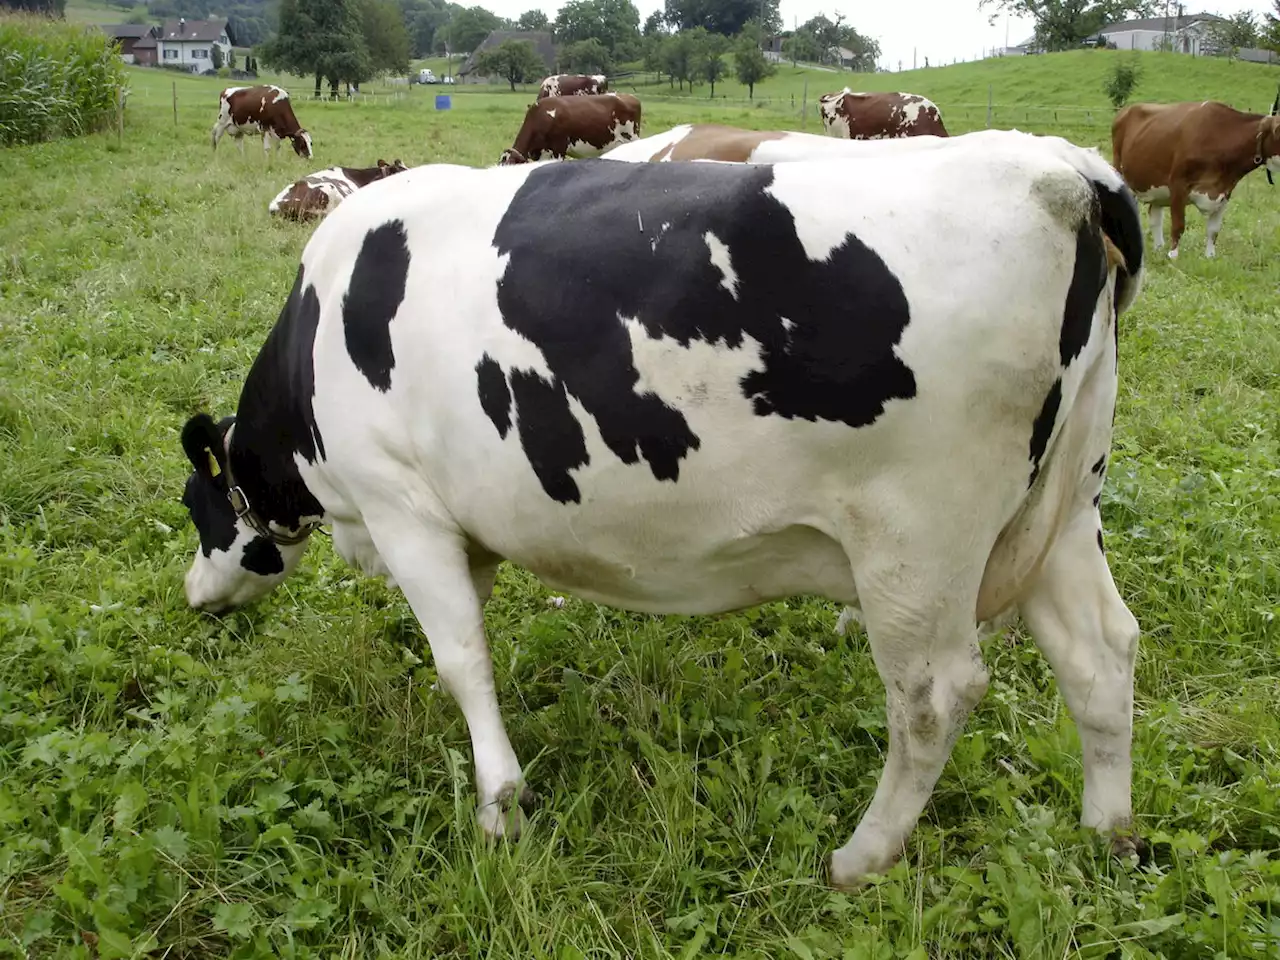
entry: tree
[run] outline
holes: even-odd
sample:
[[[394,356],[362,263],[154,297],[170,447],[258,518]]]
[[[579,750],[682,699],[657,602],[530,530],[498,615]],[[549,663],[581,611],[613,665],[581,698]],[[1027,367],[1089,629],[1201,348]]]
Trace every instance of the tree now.
[[[540,9],[535,9],[524,12],[517,21],[517,28],[526,31],[544,30],[548,28],[549,24],[549,20],[546,14]]]
[[[65,14],[66,0],[0,0],[0,8],[7,8],[42,14],[53,17],[62,18]]]
[[[1211,23],[1208,29],[1208,39],[1215,55],[1226,55],[1233,58],[1241,47],[1254,47],[1259,41],[1259,25],[1252,11],[1241,11],[1222,21]]]
[[[514,93],[517,83],[525,83],[540,79],[545,72],[546,66],[529,41],[509,39],[497,46],[484,51],[477,56],[474,69],[477,74],[488,76],[500,76],[508,81]]]
[[[452,18],[461,8],[444,0],[399,0],[409,37],[412,56],[420,57],[430,55],[433,51],[437,31],[441,31],[440,41],[442,49],[448,37],[443,30]]]
[[[691,35],[694,31],[683,31],[662,40],[659,51],[659,58],[670,79],[679,83],[681,90],[686,81],[692,86],[694,57],[696,42]]]
[[[401,11],[391,0],[362,0],[362,34],[370,59],[372,74],[389,73],[400,75],[407,73],[409,68],[410,40]]]
[[[451,18],[446,28],[447,32],[444,38],[454,52],[473,52],[492,31],[501,28],[502,21],[497,15],[480,6],[474,6],[459,11]]]
[[[693,57],[693,72],[696,77],[710,81],[710,98],[714,97],[715,84],[728,71],[724,56],[730,46],[728,38],[721,34],[709,32],[702,28],[697,28],[690,32],[696,35]]]
[[[328,79],[332,96],[336,97],[339,82],[354,83],[371,76],[372,66],[361,28],[360,12],[355,0],[281,0],[279,15],[280,27],[277,36],[261,47],[260,54],[265,64],[279,70],[299,75],[315,75],[315,96],[319,98],[322,79]]]
[[[235,70],[237,63],[234,48],[229,51],[227,58],[227,65],[230,70]]]
[[[1273,0],[1274,14],[1270,13],[1266,14],[1266,22],[1261,31],[1260,41],[1264,47],[1273,51],[1280,52],[1280,0]]]
[[[214,70],[220,69],[224,64],[224,59],[222,49],[219,44],[213,43],[210,47],[210,58],[211,64]]]
[[[642,33],[643,37],[647,38],[657,36],[664,36],[669,33],[663,13],[655,11],[646,18],[643,25]]]
[[[710,32],[730,36],[740,33],[747,20],[758,19],[770,34],[778,32],[782,25],[779,9],[779,0],[664,0],[665,20],[678,30],[685,30],[702,27]]]
[[[1141,65],[1135,55],[1116,60],[1103,88],[1114,107],[1118,110],[1125,105],[1135,88],[1141,76]]]
[[[625,46],[632,45],[639,39],[639,12],[631,0],[569,0],[558,12],[553,28],[555,38],[558,43],[569,44],[588,39],[597,39],[612,53],[616,53]]]
[[[1095,34],[1108,23],[1125,19],[1132,16],[1141,17],[1154,15],[1157,5],[1156,0],[979,0],[979,10],[990,10],[989,22],[994,23],[1002,13],[1030,19],[1035,23],[1035,39],[1038,47],[1051,52],[1077,47],[1082,40]]]
[[[776,65],[766,58],[755,40],[745,31],[738,39],[734,49],[735,70],[738,81],[749,88],[749,100],[754,98],[754,86],[759,82],[773,75],[776,71]]]
[[[818,62],[820,55],[820,51],[817,41],[807,30],[799,29],[789,37],[784,38],[782,46],[784,54],[791,60],[793,67],[799,62]]]
[[[612,69],[613,64],[609,51],[601,41],[595,38],[589,38],[569,44],[563,48],[562,59],[567,72],[586,74],[608,74]]]

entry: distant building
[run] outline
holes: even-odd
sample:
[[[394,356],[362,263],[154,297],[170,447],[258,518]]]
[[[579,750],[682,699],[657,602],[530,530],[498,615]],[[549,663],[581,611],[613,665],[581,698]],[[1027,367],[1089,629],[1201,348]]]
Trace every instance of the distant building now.
[[[1098,32],[1119,50],[1168,50],[1195,56],[1211,54],[1214,50],[1210,34],[1214,24],[1223,22],[1223,17],[1208,13],[1178,16],[1145,18],[1110,24]]]
[[[208,20],[187,20],[186,19],[166,20],[158,35],[160,63],[165,66],[182,67],[193,73],[206,73],[214,71],[212,49],[215,45],[220,48],[223,63],[227,63],[234,40],[227,20],[221,18]]]
[[[160,32],[158,27],[146,24],[115,24],[100,26],[101,31],[114,40],[125,63],[155,62],[156,38]],[[139,59],[140,52],[136,48],[141,44],[149,53],[150,61]]]
[[[488,78],[475,73],[475,67],[478,57],[485,51],[496,47],[509,40],[529,42],[545,65],[548,76],[556,71],[557,59],[555,46],[550,31],[494,30],[481,42],[458,69],[457,74],[465,82],[479,82]]]

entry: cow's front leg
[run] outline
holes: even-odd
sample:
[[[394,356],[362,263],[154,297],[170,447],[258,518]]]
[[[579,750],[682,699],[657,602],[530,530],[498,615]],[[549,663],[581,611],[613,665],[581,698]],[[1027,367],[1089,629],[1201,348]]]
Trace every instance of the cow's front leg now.
[[[868,874],[883,874],[899,859],[968,715],[986,690],[988,678],[978,645],[973,615],[981,566],[974,573],[971,593],[951,593],[961,578],[940,577],[925,564],[891,564],[874,571],[860,571],[855,578],[872,653],[885,688],[889,739],[888,755],[873,799],[850,840],[830,857],[830,881],[837,887],[857,887]]]
[[[491,589],[496,565],[472,570],[463,537],[428,524],[406,524],[402,516],[381,522],[365,520],[382,560],[404,594],[424,630],[440,682],[458,704],[466,721],[472,743],[478,799],[477,820],[486,834],[493,836],[518,836],[524,819],[517,802],[528,804],[532,796],[524,789],[522,770],[511,745],[499,711],[491,661],[484,630],[481,600],[476,588]]]

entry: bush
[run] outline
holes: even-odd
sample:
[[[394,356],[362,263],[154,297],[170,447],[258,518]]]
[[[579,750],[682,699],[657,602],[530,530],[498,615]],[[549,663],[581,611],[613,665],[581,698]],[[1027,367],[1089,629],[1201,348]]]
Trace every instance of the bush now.
[[[119,94],[124,85],[124,70],[111,39],[96,29],[28,14],[0,13],[0,145],[27,144],[59,137],[80,135],[107,126],[114,117]]]
[[[1139,61],[1135,58],[1130,57],[1122,59],[1118,59],[1112,68],[1104,88],[1109,99],[1117,110],[1124,106],[1136,87],[1141,76],[1141,67]]]

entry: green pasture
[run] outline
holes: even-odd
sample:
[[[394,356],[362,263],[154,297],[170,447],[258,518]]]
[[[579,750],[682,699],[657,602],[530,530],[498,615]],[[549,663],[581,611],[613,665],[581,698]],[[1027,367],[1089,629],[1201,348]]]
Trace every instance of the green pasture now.
[[[883,693],[862,634],[834,635],[835,605],[806,597],[716,618],[638,616],[571,599],[559,610],[533,577],[505,566],[486,614],[504,714],[540,805],[520,843],[490,847],[475,834],[468,737],[459,710],[440,692],[416,621],[399,593],[355,574],[319,538],[296,576],[263,604],[219,619],[187,610],[181,580],[197,540],[179,500],[187,471],[177,434],[192,411],[232,412],[245,373],[282,307],[310,228],[269,219],[265,204],[294,177],[336,163],[493,163],[514,136],[530,94],[371,84],[359,102],[308,102],[306,80],[288,80],[299,119],[315,136],[314,161],[208,144],[222,82],[132,68],[124,130],[0,151],[0,956],[43,958],[160,957],[887,958],[1274,958],[1280,955],[1280,192],[1255,173],[1238,187],[1212,262],[1203,259],[1203,219],[1191,212],[1179,262],[1154,257],[1145,293],[1121,323],[1117,435],[1102,505],[1112,571],[1144,630],[1138,662],[1134,757],[1134,811],[1155,855],[1147,867],[1122,865],[1077,824],[1081,783],[1078,739],[1046,663],[1017,627],[984,645],[993,683],[959,741],[901,864],[861,893],[836,893],[822,883],[821,858],[847,839],[873,792],[886,746]],[[990,84],[1000,122],[1104,147],[1111,115],[1099,89],[1108,53],[1086,52],[855,79],[857,86],[910,89],[937,99],[954,133],[982,127]],[[1259,110],[1270,102],[1280,70],[1150,55],[1138,98],[1220,98]],[[647,133],[691,120],[798,129],[797,74],[785,73],[756,90],[761,105],[641,93]],[[439,92],[452,93],[452,110],[433,109]],[[855,78],[824,74],[824,90]]]

